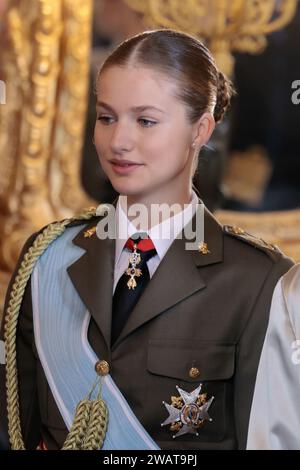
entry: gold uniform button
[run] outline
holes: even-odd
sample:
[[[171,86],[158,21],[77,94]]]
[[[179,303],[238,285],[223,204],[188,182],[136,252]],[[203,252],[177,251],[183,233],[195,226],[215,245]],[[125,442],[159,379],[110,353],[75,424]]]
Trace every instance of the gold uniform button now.
[[[95,369],[97,374],[101,376],[103,376],[109,374],[109,365],[107,361],[103,360],[99,361],[97,361],[95,365]]]
[[[190,367],[189,373],[189,377],[191,378],[195,378],[199,377],[200,373],[200,370],[196,367],[192,367],[191,369]]]

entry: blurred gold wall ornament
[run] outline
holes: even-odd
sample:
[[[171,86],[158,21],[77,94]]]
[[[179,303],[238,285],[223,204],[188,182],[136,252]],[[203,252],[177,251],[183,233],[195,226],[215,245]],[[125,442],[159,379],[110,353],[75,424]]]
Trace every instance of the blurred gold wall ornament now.
[[[9,2],[4,21],[5,28],[4,35],[5,46],[1,52],[1,78],[6,82],[6,104],[0,106],[0,150],[1,160],[0,187],[0,271],[7,272],[12,270],[25,239],[34,231],[53,220],[71,216],[74,212],[91,203],[81,189],[80,176],[81,152],[85,122],[87,98],[92,8],[92,0],[15,0]]]
[[[266,35],[283,27],[292,19],[295,14],[298,0],[163,0],[124,0],[129,6],[143,14],[145,24],[153,28],[161,27],[178,29],[197,36],[206,43],[214,55],[218,65],[228,76],[232,75],[234,60],[231,52],[236,51],[240,52],[261,53],[266,46]]]

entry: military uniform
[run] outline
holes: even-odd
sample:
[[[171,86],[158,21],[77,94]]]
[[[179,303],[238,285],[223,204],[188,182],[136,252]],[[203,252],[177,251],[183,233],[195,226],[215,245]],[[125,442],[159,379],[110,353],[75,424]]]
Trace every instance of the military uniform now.
[[[91,314],[88,335],[89,342],[96,355],[109,364],[110,374],[140,422],[161,449],[243,449],[246,445],[249,416],[258,363],[268,321],[270,304],[274,287],[279,278],[294,264],[276,249],[232,227],[222,227],[210,213],[205,211],[205,238],[207,249],[186,251],[184,238],[175,240],[161,262],[159,267],[134,308],[126,325],[114,345],[110,347],[113,274],[114,270],[114,239],[100,240],[93,231],[99,218],[93,218],[89,222],[75,221],[70,225],[83,225],[72,242],[84,250],[83,255],[67,268],[67,272],[79,296]],[[18,328],[17,351],[21,423],[26,448],[35,448],[41,439],[49,449],[60,449],[67,435],[67,429],[54,400],[37,354],[33,333],[31,289],[28,282],[22,304]],[[214,399],[208,411],[212,421],[205,422],[198,435],[186,434],[174,439],[169,426],[161,426],[169,414],[162,402],[171,403],[171,397],[178,395],[176,386],[190,393],[200,384],[204,384],[201,391]],[[1,405],[1,435],[2,447],[7,447],[5,406]],[[4,395],[4,366],[1,366],[1,396]],[[33,235],[24,247],[23,254],[35,239]]]

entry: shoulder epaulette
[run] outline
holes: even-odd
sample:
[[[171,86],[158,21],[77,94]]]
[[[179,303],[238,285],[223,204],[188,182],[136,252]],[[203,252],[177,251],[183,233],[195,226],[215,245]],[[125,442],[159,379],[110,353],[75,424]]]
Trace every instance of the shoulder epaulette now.
[[[240,227],[228,225],[223,225],[223,231],[227,234],[237,238],[255,247],[264,251],[278,253],[282,253],[278,246],[272,244],[267,242],[261,238],[255,236],[247,232]]]

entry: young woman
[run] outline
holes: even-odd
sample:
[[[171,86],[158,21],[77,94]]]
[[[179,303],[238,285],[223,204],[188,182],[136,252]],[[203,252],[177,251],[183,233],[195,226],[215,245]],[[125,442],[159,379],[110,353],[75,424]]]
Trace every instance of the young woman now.
[[[192,179],[200,149],[206,144],[229,104],[232,91],[230,83],[218,69],[209,51],[195,38],[174,30],[155,30],[140,34],[122,43],[108,58],[100,70],[97,86],[97,119],[94,138],[101,165],[120,197],[112,207],[100,206],[97,211],[87,212],[80,218],[52,224],[28,240],[7,294],[5,321],[6,365],[1,366],[1,374],[6,374],[8,406],[1,419],[4,436],[8,429],[12,448],[41,448],[166,449],[228,449],[245,448],[250,410],[258,363],[267,325],[272,292],[277,281],[293,264],[276,249],[235,227],[222,227],[202,205],[192,188]],[[194,233],[197,244],[189,245],[189,233]],[[95,368],[101,379],[94,386]]]

